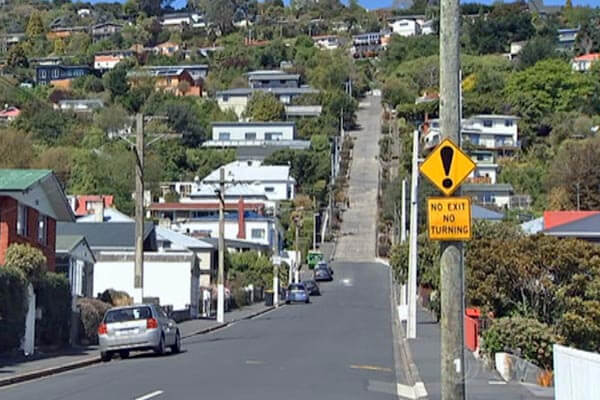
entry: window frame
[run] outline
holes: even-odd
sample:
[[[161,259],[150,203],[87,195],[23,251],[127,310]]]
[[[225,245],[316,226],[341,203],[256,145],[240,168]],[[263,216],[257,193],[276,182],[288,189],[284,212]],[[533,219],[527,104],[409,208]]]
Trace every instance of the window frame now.
[[[38,216],[38,224],[37,222],[38,229],[38,233],[37,237],[38,243],[42,244],[43,246],[47,246],[48,244],[48,218],[46,215],[39,213]]]
[[[28,212],[29,214],[28,207],[24,204],[18,202],[17,211],[17,235],[24,237],[28,237]]]
[[[266,230],[263,228],[252,228],[251,231],[251,238],[254,239],[264,239],[266,236]],[[256,233],[259,233],[259,235],[256,235]]]

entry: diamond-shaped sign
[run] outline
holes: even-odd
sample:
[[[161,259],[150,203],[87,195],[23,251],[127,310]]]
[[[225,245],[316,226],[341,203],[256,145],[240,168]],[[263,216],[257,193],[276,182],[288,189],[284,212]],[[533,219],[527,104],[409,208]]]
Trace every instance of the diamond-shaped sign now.
[[[435,148],[425,160],[420,168],[421,173],[427,177],[433,184],[441,190],[444,195],[449,196],[457,190],[460,185],[476,167],[476,163],[447,137]]]

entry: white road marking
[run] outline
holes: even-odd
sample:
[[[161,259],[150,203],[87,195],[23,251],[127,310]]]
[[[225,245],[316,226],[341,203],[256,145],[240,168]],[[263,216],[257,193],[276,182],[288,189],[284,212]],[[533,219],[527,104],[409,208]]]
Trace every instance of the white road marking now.
[[[493,385],[504,385],[507,383],[504,381],[488,381],[488,384]]]
[[[408,399],[415,400],[427,396],[427,392],[423,383],[424,382],[417,382],[414,386],[410,386],[401,384],[397,384],[397,392],[398,396]]]
[[[162,390],[158,390],[153,392],[152,392],[137,398],[134,400],[147,400],[154,397],[158,396],[164,393]]]
[[[352,280],[347,278],[341,281],[343,285],[349,287],[353,286]]]

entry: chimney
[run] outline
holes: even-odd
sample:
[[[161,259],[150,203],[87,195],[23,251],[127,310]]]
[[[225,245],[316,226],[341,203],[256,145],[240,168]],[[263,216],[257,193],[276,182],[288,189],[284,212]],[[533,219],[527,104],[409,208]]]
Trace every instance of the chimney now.
[[[241,196],[238,202],[238,231],[237,238],[240,239],[246,239],[246,228],[245,223],[244,206],[244,202],[242,197]]]
[[[100,201],[94,203],[94,222],[104,222],[104,199],[100,196]]]

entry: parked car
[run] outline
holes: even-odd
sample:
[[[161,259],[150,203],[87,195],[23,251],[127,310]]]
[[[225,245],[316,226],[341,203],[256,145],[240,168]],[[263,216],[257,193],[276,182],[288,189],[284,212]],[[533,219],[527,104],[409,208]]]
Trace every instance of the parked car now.
[[[315,281],[332,281],[333,279],[333,272],[326,263],[319,263],[315,268],[314,272],[313,273],[313,277]]]
[[[333,270],[328,263],[324,261],[320,261],[317,265],[317,268],[323,268],[327,269],[332,276],[334,275],[334,271]]]
[[[302,282],[305,286],[309,294],[309,296],[319,296],[321,295],[319,286],[318,285],[315,280],[306,280]]]
[[[290,304],[292,302],[300,302],[309,303],[310,301],[309,294],[304,284],[300,283],[289,284],[287,292],[286,304]]]
[[[112,308],[107,311],[98,329],[99,342],[102,361],[109,361],[115,353],[119,353],[122,358],[127,358],[131,350],[152,350],[158,354],[164,354],[167,347],[174,353],[179,353],[181,349],[181,334],[174,320],[170,319],[160,307],[152,304],[138,305]]]

